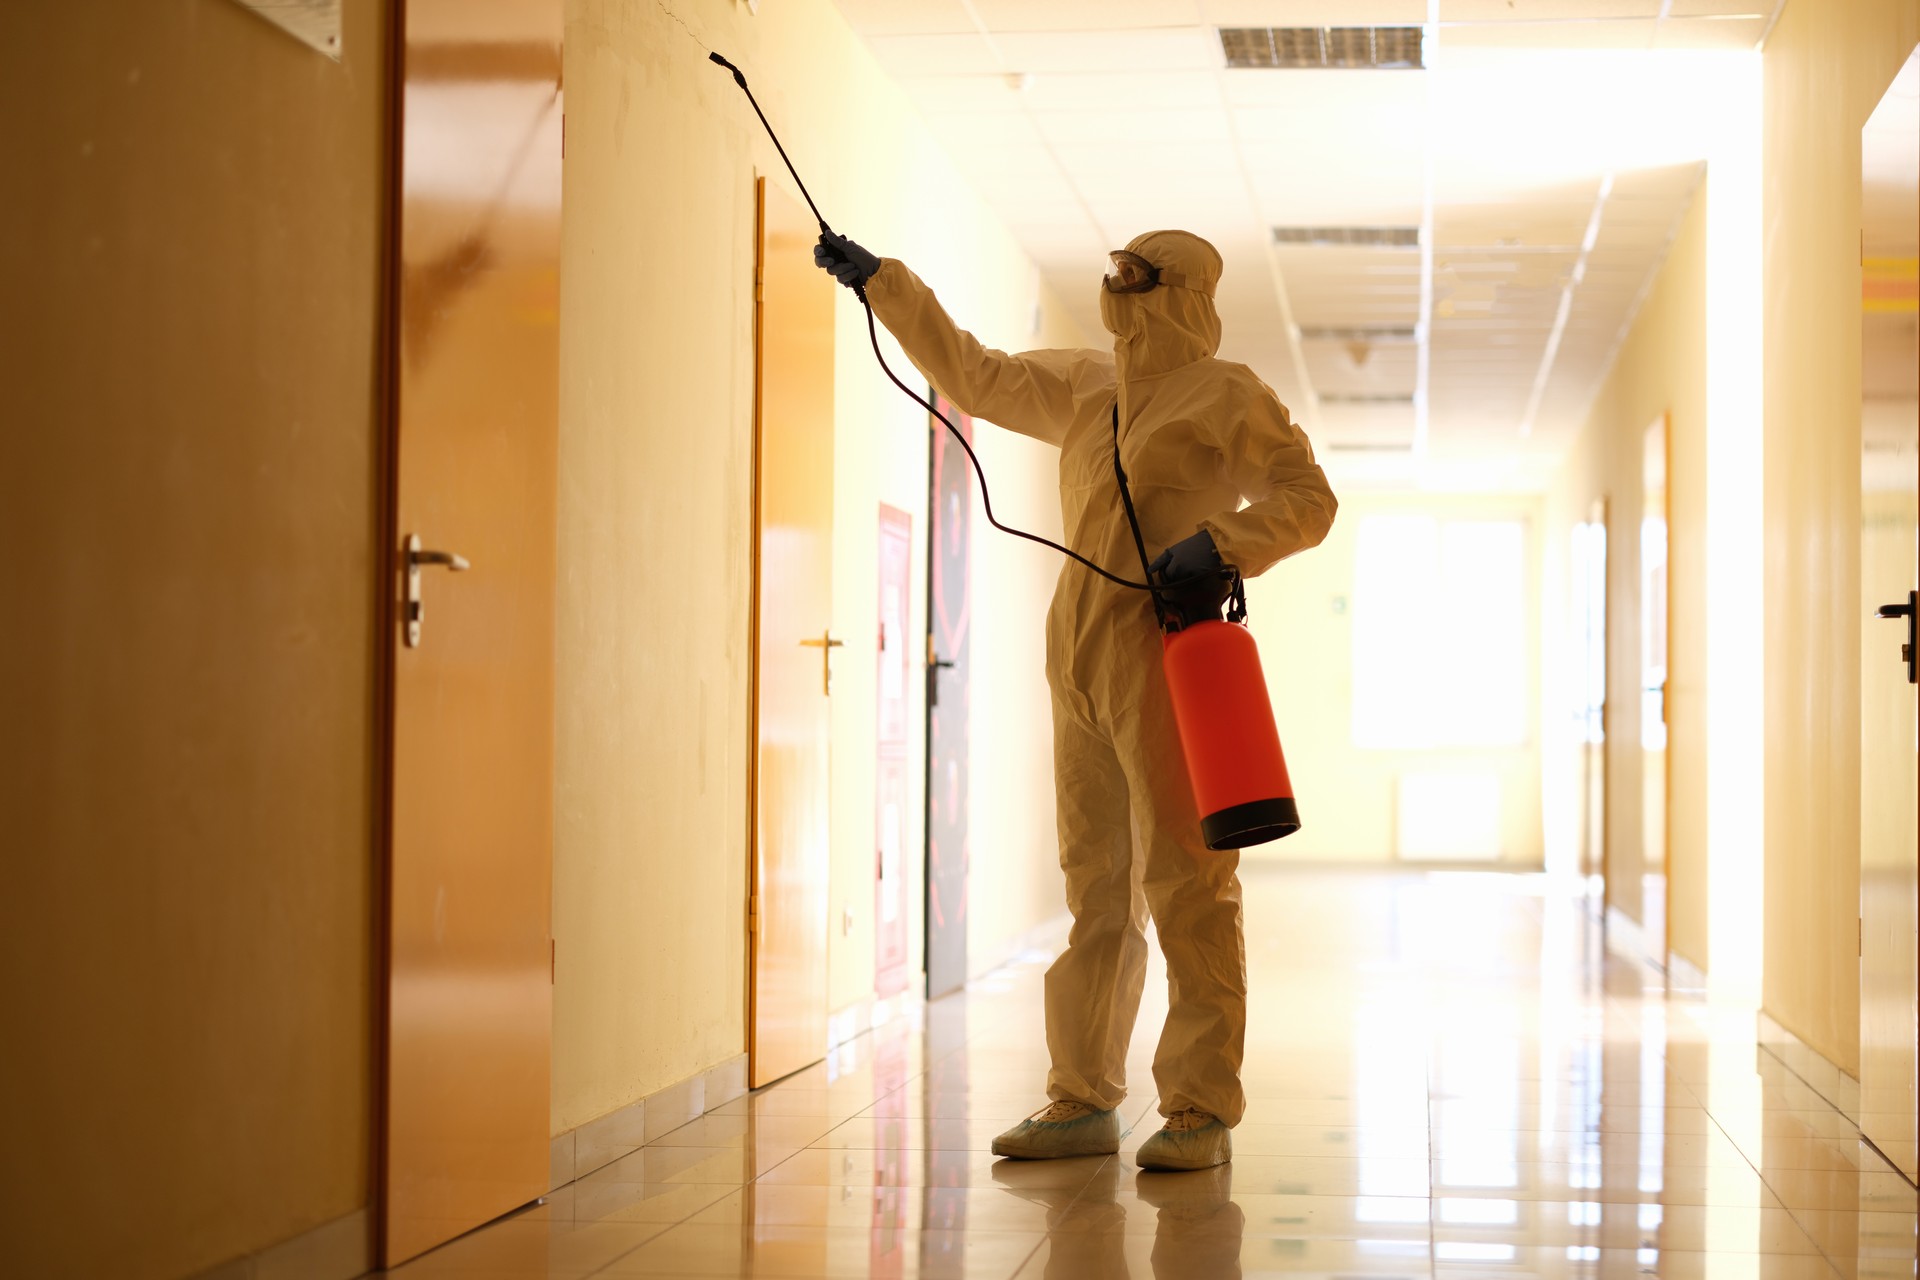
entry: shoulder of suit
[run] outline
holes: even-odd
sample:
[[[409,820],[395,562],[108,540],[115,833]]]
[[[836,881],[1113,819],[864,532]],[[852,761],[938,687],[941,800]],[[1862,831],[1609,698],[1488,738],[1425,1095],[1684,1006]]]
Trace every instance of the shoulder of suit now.
[[[1274,396],[1273,391],[1248,365],[1211,358],[1199,363],[1205,366],[1204,375],[1221,380],[1234,392],[1252,397],[1268,398]]]

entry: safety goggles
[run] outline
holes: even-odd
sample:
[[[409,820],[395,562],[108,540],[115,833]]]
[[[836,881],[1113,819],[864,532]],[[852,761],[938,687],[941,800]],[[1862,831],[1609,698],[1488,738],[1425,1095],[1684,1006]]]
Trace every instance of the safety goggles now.
[[[1147,292],[1160,285],[1193,289],[1205,293],[1211,292],[1182,273],[1165,271],[1141,255],[1128,251],[1112,251],[1109,256],[1114,272],[1103,278],[1103,285],[1108,292],[1119,294]]]

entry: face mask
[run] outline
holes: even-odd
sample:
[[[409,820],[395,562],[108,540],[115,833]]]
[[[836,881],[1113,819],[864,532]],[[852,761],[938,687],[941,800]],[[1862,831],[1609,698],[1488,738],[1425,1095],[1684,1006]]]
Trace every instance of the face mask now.
[[[1118,294],[1110,292],[1103,286],[1099,298],[1100,312],[1103,324],[1108,331],[1117,338],[1126,339],[1135,336],[1141,327],[1144,319],[1144,309],[1139,294]]]

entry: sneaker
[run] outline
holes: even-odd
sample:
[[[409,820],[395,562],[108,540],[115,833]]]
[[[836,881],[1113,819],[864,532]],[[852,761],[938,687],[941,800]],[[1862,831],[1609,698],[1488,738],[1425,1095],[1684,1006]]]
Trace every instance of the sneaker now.
[[[1208,1113],[1189,1108],[1178,1111],[1167,1117],[1162,1129],[1147,1139],[1136,1154],[1136,1163],[1143,1169],[1173,1171],[1202,1170],[1227,1163],[1232,1159],[1230,1131],[1218,1118]]]
[[[1116,1111],[1096,1110],[1079,1102],[1058,1101],[1006,1131],[993,1141],[991,1149],[995,1156],[1019,1159],[1048,1159],[1115,1154],[1119,1149],[1120,1131]]]

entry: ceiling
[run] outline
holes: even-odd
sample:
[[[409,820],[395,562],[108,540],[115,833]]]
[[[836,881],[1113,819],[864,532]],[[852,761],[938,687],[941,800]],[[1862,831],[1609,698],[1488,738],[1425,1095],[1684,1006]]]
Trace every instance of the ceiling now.
[[[1185,227],[1214,241],[1228,264],[1218,295],[1226,336],[1221,356],[1250,364],[1292,408],[1340,481],[1447,489],[1542,489],[1579,424],[1698,184],[1715,134],[1716,79],[1769,29],[1777,0],[836,0],[841,11],[913,99],[964,175],[1010,227],[1086,332],[1099,335],[1096,290],[1107,252],[1150,228]],[[1424,25],[1426,70],[1227,69],[1218,27]],[[1420,227],[1414,248],[1275,243],[1274,227]]]

